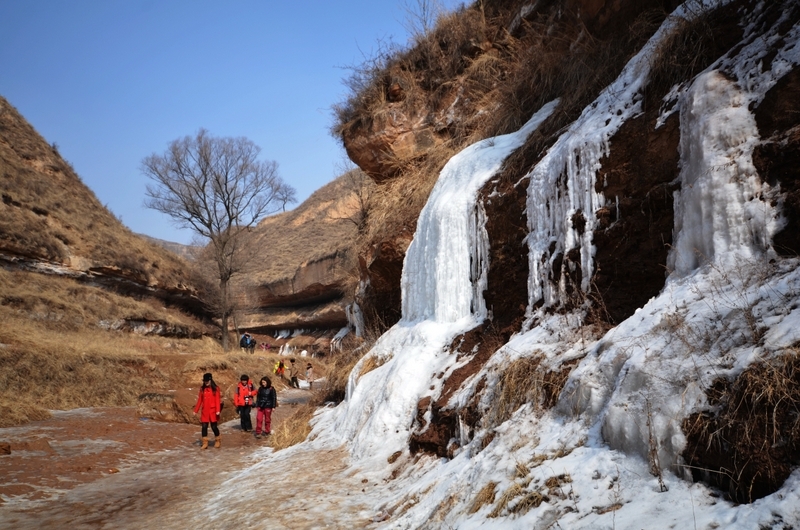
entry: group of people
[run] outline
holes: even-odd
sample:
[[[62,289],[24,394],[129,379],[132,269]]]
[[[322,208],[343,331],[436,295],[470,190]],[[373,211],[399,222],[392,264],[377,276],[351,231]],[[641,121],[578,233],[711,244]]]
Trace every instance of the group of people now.
[[[234,395],[234,403],[240,416],[240,424],[243,432],[249,432],[253,430],[251,416],[252,407],[257,408],[256,419],[255,438],[271,435],[271,417],[273,409],[277,408],[278,404],[276,391],[269,378],[265,376],[261,378],[257,389],[247,374],[242,374]]]
[[[248,333],[244,333],[240,339],[239,345],[243,352],[247,352],[253,354],[255,350],[257,342],[253,336]]]
[[[240,419],[241,428],[243,432],[253,431],[251,412],[253,407],[257,408],[256,417],[255,438],[271,435],[271,421],[272,411],[278,407],[277,393],[270,379],[265,376],[261,378],[257,387],[246,373],[241,376],[234,395],[234,404]],[[201,449],[207,449],[209,445],[208,433],[209,427],[215,436],[213,445],[216,449],[221,447],[221,436],[218,425],[219,419],[224,403],[221,397],[221,391],[210,373],[204,373],[194,412],[195,416],[199,416],[201,424]],[[300,364],[292,357],[288,366],[289,384],[295,388],[299,388]],[[244,333],[240,340],[240,348],[253,353],[256,346],[256,339],[248,333]],[[314,371],[312,364],[308,362],[305,368],[305,378],[309,385],[309,389],[313,389]],[[284,379],[287,367],[282,359],[274,367],[274,373]]]
[[[295,388],[300,388],[299,383],[299,379],[300,369],[299,365],[294,358],[291,357],[289,367],[289,375],[290,385]],[[309,385],[309,389],[313,390],[314,371],[312,364],[308,361],[305,371],[305,379]],[[272,368],[274,373],[283,379],[285,377],[286,369],[286,365],[282,359]]]
[[[247,374],[242,374],[234,395],[234,404],[240,417],[241,427],[244,432],[252,431],[251,411],[253,407],[257,408],[255,438],[271,435],[271,419],[272,411],[278,407],[277,393],[269,378],[265,376],[261,378],[257,389]],[[221,392],[211,373],[205,373],[194,410],[194,415],[200,414],[202,449],[207,449],[209,444],[208,433],[209,426],[215,435],[214,448],[221,448],[221,436],[218,426],[219,419],[222,408]]]

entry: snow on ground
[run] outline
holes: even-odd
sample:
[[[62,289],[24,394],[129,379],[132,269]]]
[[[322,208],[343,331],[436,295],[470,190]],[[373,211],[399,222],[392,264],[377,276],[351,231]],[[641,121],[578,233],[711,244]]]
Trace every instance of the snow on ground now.
[[[781,29],[781,19],[772,24],[748,23],[743,46],[676,90],[668,111],[681,113],[681,190],[675,196],[675,247],[669,259],[673,271],[663,291],[604,337],[588,336],[581,327],[581,314],[551,315],[529,308],[526,328],[495,353],[490,361],[451,398],[451,405],[465,404],[481,377],[488,382],[481,407],[486,410],[501,369],[516,358],[537,354],[547,362],[579,359],[555,408],[544,412],[526,404],[490,433],[480,429],[450,460],[408,455],[409,429],[420,397],[438,394],[445,376],[459,366],[446,349],[453,337],[485,319],[486,310],[480,295],[485,284],[486,246],[482,209],[475,199],[480,188],[557,104],[547,105],[516,134],[483,141],[468,148],[448,162],[421,216],[403,270],[403,319],[378,341],[352,372],[346,402],[318,414],[310,440],[284,455],[347,449],[340,476],[362,477],[371,487],[352,509],[372,511],[373,525],[382,528],[699,528],[768,528],[800,525],[800,472],[793,473],[780,490],[751,504],[733,505],[708,487],[687,481],[680,454],[687,443],[681,430],[682,418],[707,406],[704,390],[716,377],[733,377],[755,361],[772,358],[800,339],[800,270],[797,259],[776,259],[770,250],[770,238],[781,225],[780,214],[772,205],[777,192],[760,182],[752,163],[752,151],[758,137],[751,108],[780,77],[800,62],[798,26]],[[593,211],[610,199],[595,192],[594,179],[614,133],[622,123],[640,113],[638,101],[649,71],[647,57],[676,20],[671,17],[607,90],[574,123],[529,174],[530,301],[558,302],[562,286],[549,284],[549,260],[541,258],[580,247],[585,279],[591,270]],[[261,469],[283,453],[269,455],[224,484],[209,510],[219,510],[236,488],[257,484]],[[704,1],[679,8],[675,16],[692,16],[724,2]],[[586,231],[579,235],[569,224],[579,208],[587,217]],[[776,41],[781,46],[766,70],[763,58]],[[546,251],[554,241],[560,250]]]

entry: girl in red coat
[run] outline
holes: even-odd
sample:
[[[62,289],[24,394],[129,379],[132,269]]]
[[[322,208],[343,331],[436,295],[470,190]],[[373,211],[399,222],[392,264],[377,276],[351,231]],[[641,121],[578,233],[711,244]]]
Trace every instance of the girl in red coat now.
[[[207,449],[208,445],[208,428],[210,423],[211,428],[215,435],[215,440],[214,447],[219,448],[221,445],[221,436],[217,425],[221,410],[220,390],[213,380],[211,372],[203,374],[203,382],[199,392],[198,399],[194,409],[195,416],[202,410],[200,418],[202,427],[201,433],[202,437],[202,449]]]

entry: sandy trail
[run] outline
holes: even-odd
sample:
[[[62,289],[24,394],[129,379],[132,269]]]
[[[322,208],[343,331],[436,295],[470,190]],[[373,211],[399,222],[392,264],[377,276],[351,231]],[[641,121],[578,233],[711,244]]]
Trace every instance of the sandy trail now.
[[[317,451],[297,448],[275,453],[251,435],[240,432],[237,419],[221,425],[223,448],[199,450],[199,426],[144,421],[136,417],[134,408],[97,408],[55,413],[52,419],[0,431],[0,442],[11,442],[12,454],[0,456],[0,529],[26,529],[55,528],[67,525],[75,529],[134,528],[184,528],[214,522],[216,527],[312,529],[317,528],[363,528],[370,524],[376,502],[360,476],[347,471],[345,450]],[[302,391],[292,390],[280,400],[285,406],[276,409],[276,421],[291,413],[291,403],[303,402]],[[237,491],[237,481],[253,484],[254,473],[263,486]]]

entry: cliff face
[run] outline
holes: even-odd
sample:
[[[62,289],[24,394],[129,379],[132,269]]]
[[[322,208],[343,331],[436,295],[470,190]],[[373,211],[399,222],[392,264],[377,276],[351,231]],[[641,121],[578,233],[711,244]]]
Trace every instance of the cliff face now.
[[[353,272],[346,268],[348,256],[337,254],[300,264],[292,277],[268,283],[257,284],[249,289],[247,297],[255,307],[244,315],[239,323],[240,327],[262,333],[269,333],[277,330],[300,329],[319,329],[338,330],[348,324],[344,306],[352,299],[352,287],[349,283],[349,275]]]
[[[706,184],[690,182],[690,158],[707,147],[705,134],[724,145],[740,172],[730,183],[753,179],[755,192],[747,201],[780,209],[768,247],[782,257],[798,255],[798,183],[800,74],[792,51],[800,14],[797,3],[720,2],[710,11],[694,17],[690,8],[663,30],[661,24],[678,3],[588,0],[483,2],[449,17],[426,41],[388,61],[372,88],[383,95],[342,115],[339,132],[350,157],[387,193],[394,193],[400,205],[425,176],[423,167],[448,149],[519,128],[545,102],[558,100],[558,106],[479,193],[488,235],[488,285],[483,294],[490,317],[480,326],[459,336],[450,347],[457,366],[433,375],[431,387],[419,401],[412,419],[409,449],[451,458],[468,442],[472,451],[482,451],[512,411],[497,413],[486,403],[514,381],[538,387],[539,396],[515,402],[515,406],[581,408],[589,414],[601,415],[588,403],[591,383],[581,386],[580,357],[533,351],[521,366],[486,365],[517,333],[531,332],[550,315],[580,315],[582,340],[600,342],[594,355],[603,357],[602,337],[664,292],[669,274],[686,275],[682,261],[702,263],[731,244],[728,234],[705,246],[674,240],[678,232],[720,230],[720,223],[734,231],[765,214],[743,207],[749,214],[719,221],[705,204],[696,212],[676,211],[679,199],[711,193]],[[401,271],[419,211],[416,207],[374,231],[358,257],[363,282],[359,300],[388,325],[400,318]],[[751,111],[757,132],[744,128],[694,131],[703,112],[717,104],[719,114]],[[437,52],[461,58],[448,77],[429,77]],[[602,434],[626,452],[640,449],[606,419]],[[609,366],[592,364],[581,373],[588,378],[620,373],[616,359]],[[621,75],[628,66],[647,70],[646,83],[626,97],[636,75]],[[594,131],[580,129],[593,112],[605,104],[616,110],[603,121],[591,121]],[[761,38],[768,50],[751,60],[744,51]],[[699,173],[713,173],[731,165],[727,160],[702,166]],[[478,69],[490,69],[492,75],[477,87]],[[606,127],[611,132],[595,145],[594,134]],[[490,432],[477,449],[471,436]],[[657,30],[661,32],[654,46],[642,48]],[[391,353],[379,352],[380,362],[392,362]],[[778,487],[785,476],[773,480],[764,491]],[[765,244],[754,231],[755,247]],[[374,218],[390,217],[392,213],[378,212]],[[565,383],[574,394],[562,395]],[[603,92],[614,82],[615,93]],[[763,30],[771,37],[753,37]],[[697,101],[686,94],[696,89]]]
[[[486,2],[481,10],[466,9],[443,21],[428,40],[388,61],[373,90],[381,92],[380,98],[368,92],[362,96],[375,98],[368,111],[355,111],[338,128],[349,157],[390,194],[402,196],[420,180],[420,168],[435,159],[424,178],[432,181],[453,148],[508,129],[509,125],[520,123],[547,98],[562,97],[562,108],[508,164],[509,168],[486,194],[494,193],[495,199],[487,202],[492,249],[492,275],[505,280],[493,282],[487,296],[497,315],[505,315],[508,322],[518,319],[527,275],[526,254],[523,248],[525,193],[516,183],[557,134],[603,86],[603,79],[611,79],[678,2],[638,2],[591,0],[557,2]],[[597,191],[620,202],[597,213],[603,228],[599,230],[593,293],[605,293],[603,321],[618,322],[660,289],[672,227],[671,183],[678,174],[677,121],[673,117],[664,127],[654,128],[662,98],[670,87],[658,85],[646,94],[645,113],[620,130],[608,159],[603,162]],[[415,217],[424,202],[418,199],[401,220],[378,231],[362,250],[360,260],[361,279],[367,287],[361,301],[387,326],[399,319],[401,263],[415,226]],[[730,15],[717,15],[722,22],[704,35],[710,48],[698,57],[673,57],[682,69],[696,69],[729,48],[741,33]],[[573,282],[581,280],[572,255],[556,257]],[[553,68],[546,75],[569,77],[562,85],[541,79],[545,67]],[[542,37],[541,32],[559,34],[559,40]],[[588,62],[606,61],[602,67]],[[414,68],[428,68],[424,74]]]
[[[332,335],[348,323],[344,309],[354,298],[356,279],[354,246],[364,219],[364,209],[375,185],[359,171],[355,170],[341,176],[316,192],[295,209],[263,220],[254,231],[250,245],[251,253],[246,272],[238,279],[235,287],[242,309],[237,317],[237,324],[241,328],[261,333],[272,333],[279,330],[302,329],[328,330]]]

